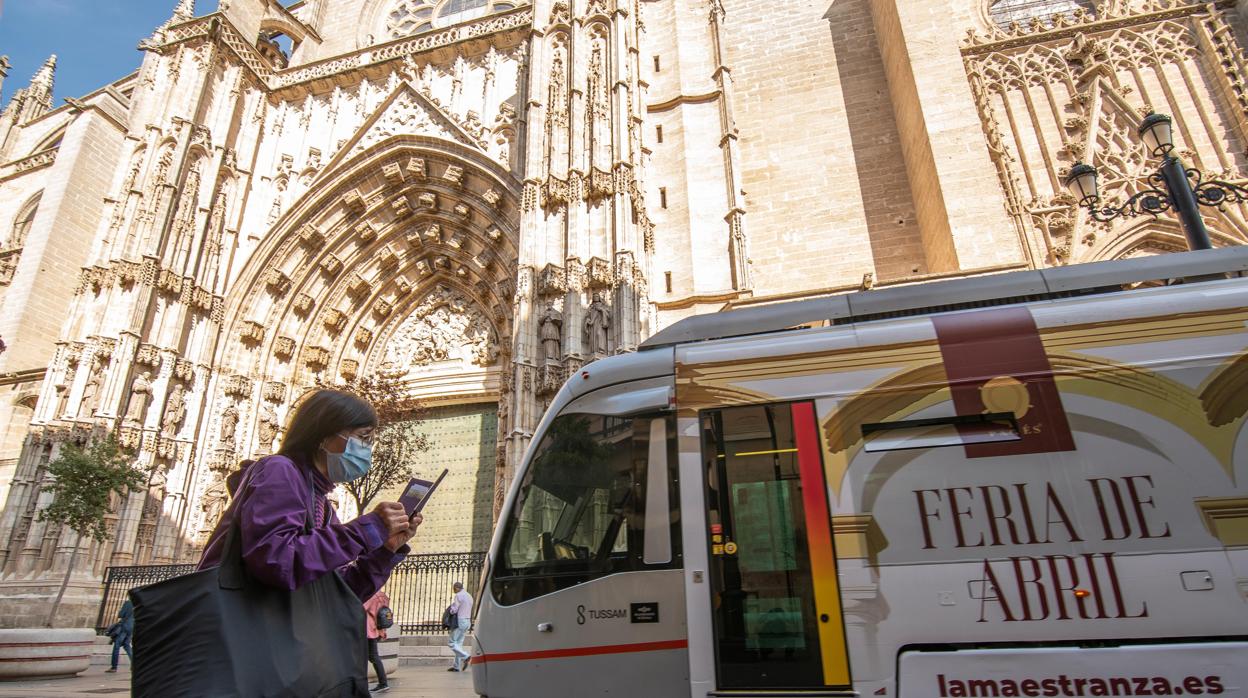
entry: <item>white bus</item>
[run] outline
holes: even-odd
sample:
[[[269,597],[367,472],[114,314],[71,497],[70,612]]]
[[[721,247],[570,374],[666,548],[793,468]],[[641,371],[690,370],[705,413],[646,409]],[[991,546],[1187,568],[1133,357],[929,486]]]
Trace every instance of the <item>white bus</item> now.
[[[691,318],[658,333],[638,353],[594,362],[568,380],[551,404],[516,475],[492,547],[480,602],[472,667],[476,692],[491,698],[779,696],[1065,696],[1248,695],[1248,278],[1248,249],[1240,248],[1000,275],[859,293]]]

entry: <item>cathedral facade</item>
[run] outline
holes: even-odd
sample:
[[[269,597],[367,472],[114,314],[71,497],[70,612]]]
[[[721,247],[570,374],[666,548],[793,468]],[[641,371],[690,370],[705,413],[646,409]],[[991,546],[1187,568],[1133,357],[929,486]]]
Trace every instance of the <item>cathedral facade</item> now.
[[[429,550],[482,550],[496,509],[550,396],[587,362],[634,349],[650,333],[690,314],[936,279],[1182,250],[1183,234],[1172,217],[1099,223],[1080,211],[1061,183],[1077,160],[1097,165],[1106,199],[1122,199],[1144,186],[1151,167],[1134,127],[1149,110],[1173,114],[1185,163],[1234,182],[1245,180],[1248,127],[1243,3],[1236,0],[306,0],[222,0],[212,13],[180,0],[167,22],[142,41],[139,71],[54,106],[55,56],[9,98],[0,118],[0,450],[0,621],[13,625],[43,620],[31,597],[54,594],[79,539],[38,520],[47,465],[63,443],[114,430],[150,475],[149,487],[116,504],[111,541],[81,543],[64,624],[89,624],[105,567],[194,561],[225,504],[224,478],[241,459],[273,452],[291,408],[315,382],[389,372],[429,407],[436,449],[421,467],[454,463],[449,507],[431,513]],[[1205,213],[1215,246],[1248,241],[1248,208],[1231,204]]]

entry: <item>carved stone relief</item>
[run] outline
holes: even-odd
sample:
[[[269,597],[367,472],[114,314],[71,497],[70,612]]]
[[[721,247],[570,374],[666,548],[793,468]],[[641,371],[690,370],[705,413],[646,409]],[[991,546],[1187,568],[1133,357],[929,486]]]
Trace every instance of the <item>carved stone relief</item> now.
[[[441,362],[456,360],[482,367],[493,365],[498,355],[498,337],[491,323],[475,304],[446,286],[439,286],[400,324],[388,341],[382,355],[381,368],[386,371],[407,372]]]

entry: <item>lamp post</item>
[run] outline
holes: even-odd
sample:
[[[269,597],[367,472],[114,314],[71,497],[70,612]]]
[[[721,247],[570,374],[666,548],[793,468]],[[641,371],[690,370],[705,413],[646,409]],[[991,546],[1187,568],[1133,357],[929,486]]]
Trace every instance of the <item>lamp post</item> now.
[[[1204,206],[1220,209],[1225,203],[1248,202],[1248,189],[1232,183],[1213,179],[1206,181],[1199,170],[1186,168],[1174,153],[1172,118],[1166,115],[1150,113],[1140,123],[1137,133],[1152,156],[1162,158],[1161,168],[1147,177],[1150,188],[1138,192],[1118,207],[1100,205],[1096,168],[1081,162],[1076,163],[1065,178],[1065,185],[1080,205],[1088,210],[1093,219],[1106,223],[1120,217],[1146,215],[1156,216],[1173,209],[1180,221],[1190,249],[1208,249],[1212,247],[1199,207]]]

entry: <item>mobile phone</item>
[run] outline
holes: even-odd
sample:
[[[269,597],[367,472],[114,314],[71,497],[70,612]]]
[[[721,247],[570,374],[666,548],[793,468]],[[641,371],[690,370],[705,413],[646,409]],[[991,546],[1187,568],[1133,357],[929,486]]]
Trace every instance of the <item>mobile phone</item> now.
[[[420,512],[431,497],[433,493],[450,471],[445,468],[440,475],[432,482],[416,478],[412,478],[399,499],[409,518]]]

